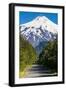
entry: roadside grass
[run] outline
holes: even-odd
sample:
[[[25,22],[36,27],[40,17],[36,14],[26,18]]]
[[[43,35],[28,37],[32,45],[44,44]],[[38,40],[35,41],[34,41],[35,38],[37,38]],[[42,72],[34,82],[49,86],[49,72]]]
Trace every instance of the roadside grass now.
[[[19,71],[19,78],[25,78],[27,75],[28,74],[27,69],[32,67],[32,65],[27,65],[25,69],[23,71]]]

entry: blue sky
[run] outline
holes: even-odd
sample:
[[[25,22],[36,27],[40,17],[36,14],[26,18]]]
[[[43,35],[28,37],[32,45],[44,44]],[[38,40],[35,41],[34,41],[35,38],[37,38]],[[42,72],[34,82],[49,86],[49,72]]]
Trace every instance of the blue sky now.
[[[43,12],[45,13],[35,12],[21,12],[23,11],[19,12],[19,24],[23,24],[28,22],[34,19],[38,16],[45,16],[49,19],[56,24],[58,24],[58,14],[56,13],[47,13]]]

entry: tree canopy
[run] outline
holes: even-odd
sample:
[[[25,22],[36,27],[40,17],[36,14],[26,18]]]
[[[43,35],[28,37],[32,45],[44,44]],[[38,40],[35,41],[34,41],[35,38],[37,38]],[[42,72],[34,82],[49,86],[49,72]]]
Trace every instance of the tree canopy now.
[[[57,38],[56,40],[50,41],[47,43],[46,47],[44,47],[40,55],[39,54],[39,58],[38,63],[43,65],[47,67],[53,72],[57,72],[57,62],[58,64],[57,59],[57,51],[58,53],[57,44]]]
[[[26,65],[31,65],[36,61],[37,57],[36,51],[35,50],[32,46],[26,39],[21,36],[20,37],[20,63],[19,61],[20,65],[20,71],[22,71],[28,66]]]

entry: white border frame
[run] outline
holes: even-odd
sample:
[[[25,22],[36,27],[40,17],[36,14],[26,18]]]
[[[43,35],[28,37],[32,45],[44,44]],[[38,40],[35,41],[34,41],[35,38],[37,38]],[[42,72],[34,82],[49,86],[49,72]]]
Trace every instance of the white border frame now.
[[[20,6],[16,6],[15,9],[15,84],[21,84],[36,83],[40,83],[38,82],[42,83],[51,82],[55,82],[62,81],[62,9],[58,9],[57,7],[57,9],[53,8],[45,8],[47,7],[43,8],[37,7],[36,8],[34,7]],[[58,13],[58,17],[59,15],[58,20],[58,31],[59,29],[58,34],[58,76],[50,77],[44,77],[38,78],[40,77],[34,78],[21,78],[23,79],[19,78],[19,11],[25,11],[30,12],[28,11],[33,12],[40,12],[38,11],[43,12],[47,12],[52,13],[50,12],[54,13]]]

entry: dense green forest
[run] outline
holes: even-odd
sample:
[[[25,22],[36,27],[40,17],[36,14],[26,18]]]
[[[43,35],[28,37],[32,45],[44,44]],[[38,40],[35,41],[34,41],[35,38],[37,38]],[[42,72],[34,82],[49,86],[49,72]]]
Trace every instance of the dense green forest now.
[[[20,77],[24,77],[25,75],[25,71],[26,73],[25,69],[30,66],[32,66],[32,64],[36,64],[43,65],[43,66],[49,68],[51,71],[51,73],[57,72],[55,73],[59,72],[57,70],[57,63],[58,65],[57,58],[57,51],[58,53],[57,49],[58,51],[57,46],[57,39],[52,41],[47,42],[46,46],[43,47],[45,48],[43,48],[41,53],[38,55],[38,53],[36,53],[36,51],[32,46],[25,38],[26,37],[20,36],[20,49],[19,47],[20,53],[20,57],[19,55],[20,58],[19,65],[20,63],[19,68],[19,75]]]
[[[19,68],[20,72],[23,71],[24,71],[24,70],[27,66],[31,65],[36,61],[37,57],[36,51],[35,50],[29,42],[24,38],[22,37],[24,36],[20,36],[20,59],[19,64],[20,62],[20,68],[19,66],[20,70]]]
[[[38,64],[44,65],[44,67],[48,67],[51,71],[52,72],[57,72],[57,62],[58,64],[57,59],[57,51],[58,53],[57,49],[58,51],[57,46],[57,40],[52,40],[54,41],[49,41],[46,46],[47,47],[44,47],[40,55],[39,56]]]

